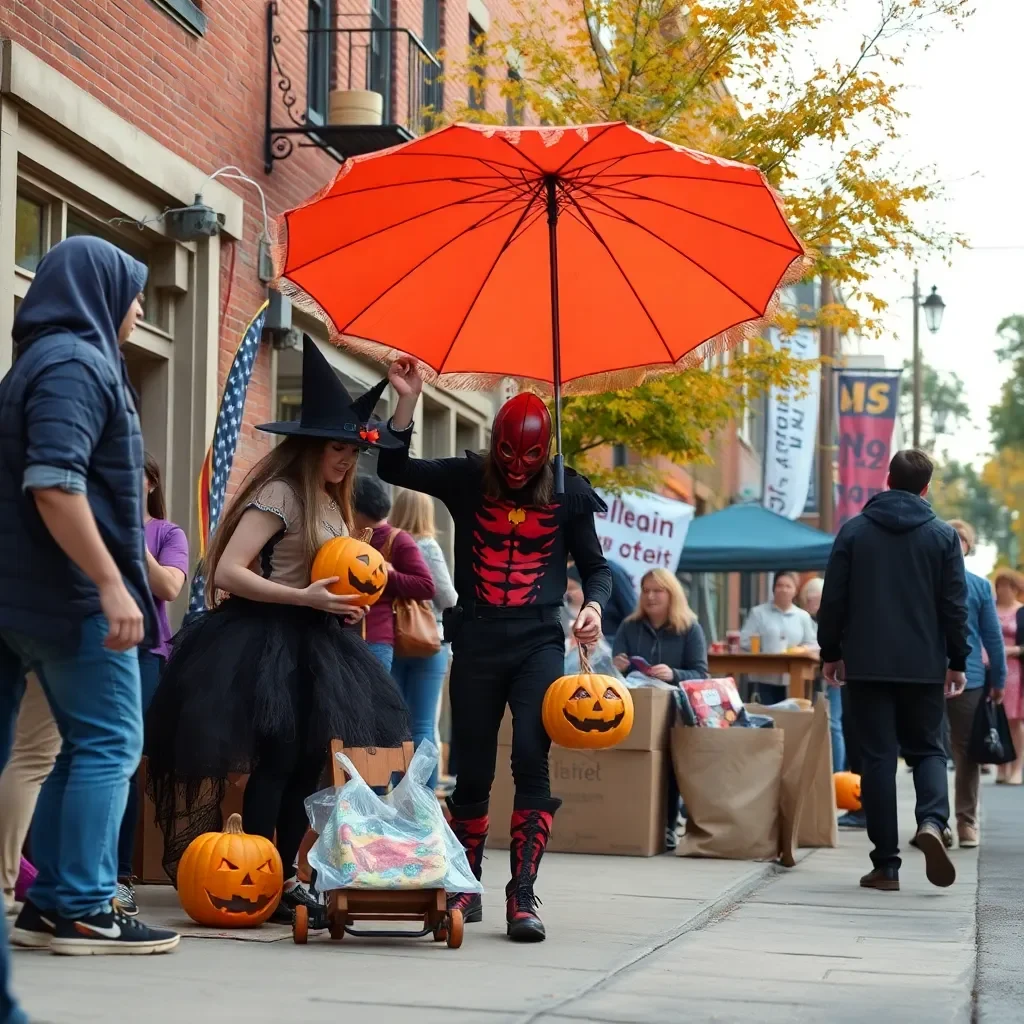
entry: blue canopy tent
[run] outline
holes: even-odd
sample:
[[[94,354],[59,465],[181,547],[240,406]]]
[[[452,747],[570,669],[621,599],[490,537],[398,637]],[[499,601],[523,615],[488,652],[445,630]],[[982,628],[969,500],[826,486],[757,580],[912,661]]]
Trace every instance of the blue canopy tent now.
[[[792,521],[756,504],[740,504],[694,519],[687,532],[678,571],[694,573],[745,572],[752,573],[791,570],[801,571],[822,570],[826,567],[833,541],[831,535],[796,521]]]

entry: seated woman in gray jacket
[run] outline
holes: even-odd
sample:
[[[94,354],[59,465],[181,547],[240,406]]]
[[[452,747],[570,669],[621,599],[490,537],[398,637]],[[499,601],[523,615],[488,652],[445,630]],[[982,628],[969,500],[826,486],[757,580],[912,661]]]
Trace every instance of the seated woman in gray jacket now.
[[[641,595],[636,609],[620,626],[614,640],[613,653],[616,667],[625,674],[631,671],[638,671],[667,683],[676,683],[690,679],[703,679],[708,677],[707,651],[703,631],[689,605],[680,581],[667,570],[659,568],[648,571],[641,580]]]
[[[705,638],[701,627],[689,605],[680,581],[666,569],[658,568],[647,572],[641,580],[641,594],[636,610],[621,625],[615,637],[613,648],[615,666],[624,673],[639,671],[664,682],[678,684],[684,680],[709,678]],[[665,843],[668,850],[674,850],[677,844],[677,830],[681,804],[674,776],[669,774]]]

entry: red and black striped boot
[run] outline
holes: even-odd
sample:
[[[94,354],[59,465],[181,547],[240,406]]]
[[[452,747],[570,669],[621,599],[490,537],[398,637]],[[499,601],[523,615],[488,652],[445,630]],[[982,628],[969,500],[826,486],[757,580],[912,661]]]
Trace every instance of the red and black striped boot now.
[[[468,863],[475,878],[479,881],[482,875],[482,860],[489,826],[488,801],[457,807],[449,796],[446,801],[451,817],[451,827],[455,835],[465,849]],[[473,923],[482,921],[482,901],[480,893],[453,893],[448,895],[447,904],[449,910],[458,909],[462,911],[465,923]]]
[[[510,860],[512,877],[506,888],[507,935],[513,942],[542,942],[546,936],[544,926],[536,912],[540,900],[535,896],[534,887],[541,859],[550,837],[553,815],[562,802],[557,798],[530,800],[532,806],[514,808],[511,820]]]

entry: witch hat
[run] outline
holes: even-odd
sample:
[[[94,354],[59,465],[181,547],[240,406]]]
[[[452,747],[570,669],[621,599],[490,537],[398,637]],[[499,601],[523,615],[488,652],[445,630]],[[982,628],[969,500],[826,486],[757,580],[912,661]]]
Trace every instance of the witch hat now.
[[[315,343],[308,335],[303,335],[302,397],[301,413],[299,421],[281,421],[260,425],[256,429],[274,434],[317,437],[353,443],[364,447],[397,448],[403,444],[372,413],[387,384],[386,378],[354,400]]]

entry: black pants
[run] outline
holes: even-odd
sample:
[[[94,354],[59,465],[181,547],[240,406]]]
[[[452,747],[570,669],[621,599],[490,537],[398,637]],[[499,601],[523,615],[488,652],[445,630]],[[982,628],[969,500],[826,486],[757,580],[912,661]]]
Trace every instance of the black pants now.
[[[874,866],[900,865],[896,789],[897,756],[901,752],[913,772],[916,795],[916,819],[918,826],[930,821],[941,829],[947,827],[949,814],[947,769],[943,739],[945,700],[943,684],[878,683],[849,682],[849,705],[862,756],[861,793],[869,837],[875,847],[871,855]]]
[[[247,782],[243,797],[243,823],[246,832],[272,839],[276,831],[276,844],[282,859],[285,880],[294,875],[294,866],[299,846],[309,825],[303,801],[317,790],[326,755],[324,750],[309,750],[307,744],[297,739],[265,741],[260,750],[258,762]]]
[[[453,661],[449,683],[451,711],[451,744],[457,758],[457,781],[452,800],[456,806],[474,805],[488,799],[495,772],[498,733],[506,705],[511,709],[513,720],[512,766],[516,806],[525,810],[550,797],[548,762],[550,740],[542,723],[541,706],[547,687],[564,672],[564,637],[558,608],[537,610],[527,619],[520,610],[485,609],[464,619],[453,638]]]

